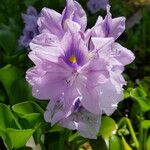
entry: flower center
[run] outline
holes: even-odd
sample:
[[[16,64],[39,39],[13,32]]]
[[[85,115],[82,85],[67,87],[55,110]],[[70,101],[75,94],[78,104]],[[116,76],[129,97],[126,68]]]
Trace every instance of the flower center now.
[[[77,60],[75,55],[71,55],[69,58],[69,61],[72,63],[76,63],[77,61]]]

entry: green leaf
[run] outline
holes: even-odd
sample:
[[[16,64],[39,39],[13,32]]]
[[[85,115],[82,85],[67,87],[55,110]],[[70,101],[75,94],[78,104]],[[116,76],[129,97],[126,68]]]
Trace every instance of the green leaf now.
[[[20,130],[16,129],[8,128],[6,130],[7,136],[6,140],[9,140],[11,144],[13,147],[14,148],[19,148],[25,146],[29,138],[30,138],[34,131],[33,129]]]
[[[32,95],[31,89],[30,89],[28,84],[26,80],[24,79],[26,78],[21,78],[19,79],[14,82],[13,83],[10,90],[11,90],[11,94],[12,98],[11,97],[12,104],[15,104],[20,102],[20,101],[24,102],[23,101],[31,100],[35,100],[34,99]]]
[[[0,116],[1,120],[0,125],[0,135],[2,138],[5,144],[8,149],[11,149],[13,146],[9,138],[8,139],[7,129],[9,128],[13,129],[11,128],[16,128],[14,129],[19,130],[19,128],[21,128],[19,123],[17,121],[10,109],[9,109],[7,105],[3,104],[0,104]]]
[[[34,128],[34,129],[38,127],[43,121],[43,109],[36,103],[32,101],[26,101],[28,102],[24,102],[13,105],[12,110],[13,108],[13,110],[20,118],[20,122],[23,127],[28,128]]]
[[[133,88],[127,88],[129,89],[125,90],[124,95],[124,99],[126,99],[130,97],[130,93]]]
[[[18,123],[17,123],[15,118],[11,111],[8,107],[8,106],[4,104],[0,104],[0,121],[1,119],[0,125],[0,129],[5,131],[6,128],[19,128],[19,127]]]
[[[10,99],[12,98],[11,95],[11,87],[13,83],[21,77],[22,73],[19,69],[11,65],[8,65],[0,69],[0,80],[2,83],[4,87],[7,92],[8,95]]]
[[[140,107],[142,112],[146,112],[150,110],[150,101],[145,98],[139,98],[141,99],[136,99],[136,100]]]
[[[149,76],[145,76],[147,77],[144,77],[144,79],[138,82],[139,87],[148,93],[150,89],[150,85],[149,87],[150,83],[150,77]]]
[[[110,138],[108,137],[110,136],[114,133],[112,132],[115,132],[117,128],[117,126],[114,120],[111,118],[107,116],[103,116],[101,122],[100,131],[99,129],[99,134],[97,135],[101,135],[104,139]]]
[[[148,150],[150,150],[150,135],[147,139],[146,145],[147,149]]]
[[[12,104],[14,104],[21,101],[25,101],[29,99],[31,100],[35,100],[34,99],[32,95],[31,90],[28,85],[28,84],[25,79],[25,78],[21,76],[23,75],[22,70],[19,69],[11,65],[8,65],[0,69],[0,80],[2,83],[6,91],[8,96],[9,96],[10,102]]]
[[[52,132],[50,133],[55,132],[60,132],[64,130],[64,128],[56,124],[50,128],[49,132]]]
[[[90,140],[90,144],[92,148],[92,150],[108,150],[106,143],[102,137],[98,137],[98,139],[96,140]]]
[[[110,135],[109,142],[109,150],[123,150],[123,149],[122,145],[121,140],[118,136],[114,135],[112,135],[111,137]]]
[[[8,30],[0,30],[0,47],[4,50],[5,54],[10,55],[11,55],[14,50],[15,50],[16,44],[16,38],[14,33]]]
[[[0,137],[4,140],[5,140],[6,136],[4,131],[0,129]]]
[[[5,102],[6,100],[6,95],[3,89],[0,88],[0,102]]]
[[[21,117],[20,120],[20,124],[25,128],[32,128],[36,129],[38,126],[39,128],[39,126],[43,121],[43,116],[39,113],[31,113],[33,114],[28,114]]]
[[[43,113],[43,109],[36,103],[32,101],[26,101],[28,102],[24,102],[13,105],[12,109],[14,109],[12,110],[20,116],[34,113]]]
[[[150,120],[143,120],[141,123],[142,127],[145,129],[149,129],[150,127]]]
[[[145,112],[150,110],[150,101],[146,98],[147,94],[143,89],[139,88],[137,88],[133,89],[130,93],[131,97],[136,101],[137,101],[137,102],[140,107],[142,112]]]
[[[145,98],[147,95],[145,91],[140,88],[134,88],[136,89],[132,89],[130,93],[131,97],[135,98],[136,99],[141,98]]]
[[[68,142],[72,143],[76,146],[76,150],[77,149],[82,145],[87,142],[87,139],[83,138],[77,131],[76,133],[72,134],[71,133],[68,139]]]
[[[0,136],[2,139],[4,143],[8,150],[11,150],[13,146],[12,146],[10,141],[7,136],[6,131],[7,130],[4,131],[0,129]]]

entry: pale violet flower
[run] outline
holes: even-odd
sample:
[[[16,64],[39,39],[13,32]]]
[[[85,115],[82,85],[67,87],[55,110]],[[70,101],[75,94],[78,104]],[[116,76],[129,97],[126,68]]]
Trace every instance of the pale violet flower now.
[[[123,47],[115,41],[125,29],[125,17],[112,18],[110,13],[109,6],[107,6],[107,14],[105,18],[99,17],[94,27],[86,30],[86,14],[80,5],[75,0],[67,0],[67,4],[61,15],[52,9],[43,8],[41,14],[38,20],[40,34],[34,38],[30,43],[31,52],[29,53],[29,57],[34,63],[36,65],[28,70],[26,78],[29,83],[32,87],[33,96],[39,99],[43,99],[50,100],[45,113],[45,120],[53,125],[53,124],[58,123],[64,127],[72,129],[78,130],[82,136],[90,138],[96,138],[100,123],[100,118],[103,113],[111,115],[117,107],[118,102],[123,99],[123,87],[126,83],[122,75],[124,69],[124,65],[131,63],[134,59],[133,53],[129,50]]]
[[[74,130],[78,130],[81,136],[88,138],[92,138],[96,139],[96,136],[99,130],[100,123],[101,119],[101,114],[99,115],[95,115],[89,112],[81,106],[80,100],[76,100],[73,104],[71,109],[69,113],[69,110],[68,113],[67,113],[65,118],[64,116],[64,104],[63,100],[61,100],[54,102],[55,101],[50,101],[47,107],[47,111],[45,112],[44,117],[47,122],[51,122],[53,126],[56,122],[60,124],[62,126],[66,128],[68,128]]]
[[[85,39],[88,41],[90,41],[91,37],[111,37],[115,40],[124,32],[125,28],[125,17],[122,17],[112,18],[112,16],[110,12],[110,7],[111,6],[107,5],[107,14],[104,19],[100,16],[98,18],[96,23],[92,28],[87,30],[86,33]],[[103,55],[108,56],[108,55],[110,56],[106,58],[108,58],[110,62],[114,67],[119,66],[122,71],[124,65],[130,64],[134,59],[135,58],[133,53],[129,50],[126,48],[125,48],[118,43],[114,42],[112,45],[112,48],[108,51],[100,51],[100,53],[101,57]],[[94,48],[92,43],[88,42],[90,43],[90,49]],[[99,42],[97,39],[97,43]]]
[[[97,47],[95,47],[95,51],[89,51],[84,41],[79,33],[73,34],[67,31],[61,42],[52,42],[47,40],[52,37],[46,33],[41,34],[32,40],[30,44],[31,51],[29,54],[30,59],[35,63],[35,67],[31,69],[27,72],[27,78],[30,84],[33,85],[33,92],[34,96],[40,99],[51,99],[56,100],[63,96],[65,103],[66,107],[70,108],[75,99],[80,98],[82,105],[89,111],[95,114],[99,114],[101,111],[101,104],[104,100],[103,96],[106,97],[106,95],[103,95],[103,88],[102,84],[103,84],[110,79],[110,69],[109,62],[105,61],[105,58],[101,58],[97,53],[96,48],[100,50],[105,49],[109,50],[113,42],[113,38],[100,38],[100,42]],[[118,93],[114,88],[114,94],[118,95],[122,95],[121,89]],[[97,39],[93,38],[92,40],[94,44]]]
[[[86,27],[87,23],[87,19],[85,11],[84,11],[79,3],[73,0],[66,0],[66,6],[63,11],[62,14],[59,13],[54,10],[47,8],[43,8],[40,14],[40,16],[38,20],[39,31],[42,32],[48,32],[55,35],[59,38],[62,38],[65,33],[68,30],[72,30],[70,31],[76,32],[76,30],[80,30],[84,31]]]
[[[111,6],[107,5],[107,13],[104,19],[100,16],[98,18],[95,25],[89,30],[88,31],[89,33],[90,31],[92,35],[90,36],[105,37],[114,37],[112,38],[116,39],[124,32],[125,28],[125,19],[126,21],[125,17],[122,17],[112,18],[112,14],[110,12],[110,7]]]

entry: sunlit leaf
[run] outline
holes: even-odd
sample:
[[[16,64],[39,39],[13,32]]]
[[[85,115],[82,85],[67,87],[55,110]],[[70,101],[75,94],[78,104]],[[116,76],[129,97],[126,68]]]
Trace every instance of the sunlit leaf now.
[[[6,131],[8,137],[7,137],[10,141],[13,147],[15,148],[19,148],[25,146],[26,143],[33,133],[35,131],[31,129],[18,130],[18,129],[7,128]]]
[[[148,99],[144,98],[139,98],[141,99],[136,99],[136,100],[140,107],[142,112],[145,112],[150,110],[150,101]]]
[[[143,90],[139,88],[136,88],[132,90],[131,91],[130,93],[131,97],[138,99],[136,98],[143,98],[147,96],[146,92]]]
[[[1,119],[0,125],[0,129],[5,130],[7,128],[19,128],[19,127],[16,121],[14,116],[11,111],[8,107],[8,106],[4,104],[0,104],[0,121]]]
[[[63,131],[63,127],[60,126],[56,124],[54,126],[53,125],[49,131],[50,132],[59,132]],[[76,135],[76,134],[75,133],[75,135]],[[77,133],[77,135],[78,135],[78,134]]]
[[[147,139],[146,145],[147,149],[148,150],[150,150],[150,135]]]
[[[104,138],[108,138],[110,136],[115,132],[116,132],[117,126],[114,120],[111,118],[107,116],[103,116],[101,122],[101,124],[99,134],[100,135]]]
[[[150,120],[143,120],[141,123],[142,127],[145,129],[149,129],[150,127]]]
[[[150,110],[150,101],[146,98],[147,94],[143,89],[139,88],[137,88],[133,89],[130,93],[131,97],[138,103],[140,107],[142,112],[145,112]]]
[[[130,93],[132,89],[133,88],[127,88],[129,89],[125,90],[124,95],[124,99],[129,98],[130,97]]]
[[[109,150],[123,150],[123,149],[122,145],[121,140],[118,136],[114,135],[112,135],[111,137],[110,135],[109,142]]]
[[[17,113],[17,114],[22,116],[23,115],[34,113],[43,113],[43,109],[36,103],[32,101],[26,101],[28,102],[24,102],[13,105],[12,110],[13,108],[13,111]]]
[[[12,106],[13,111],[20,117],[20,122],[23,127],[28,128],[35,128],[43,122],[43,109],[36,103],[32,101],[26,101],[28,102],[24,102],[16,104]]]
[[[15,117],[9,108],[9,107],[4,104],[0,104],[0,116],[1,120],[0,127],[0,135],[2,138],[4,142],[8,149],[21,147],[25,145],[26,143],[26,139],[27,141],[28,137],[30,137],[34,130],[32,130],[30,129],[25,131],[25,130],[20,129],[21,127],[19,123],[17,121]]]
[[[20,120],[20,124],[25,128],[37,128],[43,121],[43,116],[39,113],[31,113],[33,114],[28,114],[21,117]]]

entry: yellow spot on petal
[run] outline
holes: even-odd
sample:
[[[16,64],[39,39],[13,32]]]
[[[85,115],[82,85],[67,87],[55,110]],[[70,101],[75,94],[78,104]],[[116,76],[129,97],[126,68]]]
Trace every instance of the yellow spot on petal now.
[[[77,60],[75,55],[71,55],[69,59],[70,62],[72,63],[76,63],[77,61]]]

